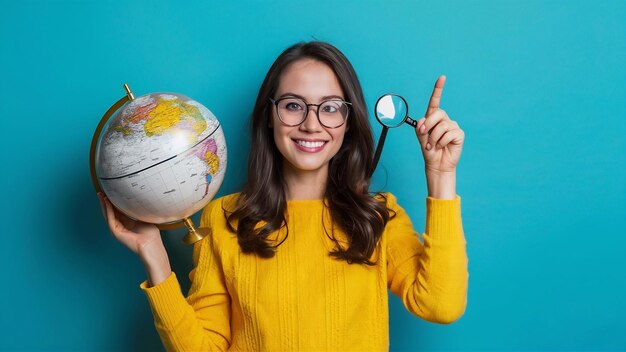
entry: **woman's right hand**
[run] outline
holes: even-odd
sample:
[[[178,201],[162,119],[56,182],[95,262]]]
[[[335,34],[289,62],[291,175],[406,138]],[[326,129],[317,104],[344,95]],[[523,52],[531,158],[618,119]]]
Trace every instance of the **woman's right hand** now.
[[[156,225],[132,219],[127,216],[114,207],[110,201],[103,193],[99,192],[98,197],[100,201],[104,217],[114,238],[123,244],[136,254],[141,255],[143,249],[158,243],[162,244],[160,232]]]

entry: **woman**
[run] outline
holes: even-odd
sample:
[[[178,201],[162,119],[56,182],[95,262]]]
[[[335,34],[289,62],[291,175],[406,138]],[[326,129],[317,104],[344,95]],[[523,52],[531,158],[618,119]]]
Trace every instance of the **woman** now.
[[[192,283],[187,299],[183,296],[175,274],[171,270],[159,231],[155,225],[132,221],[117,211],[103,195],[99,195],[110,228],[115,238],[139,255],[146,267],[148,280],[139,285],[147,296],[154,314],[156,327],[167,350],[388,350],[388,288],[400,297],[409,311],[428,321],[450,323],[462,315],[466,305],[468,272],[459,198],[455,190],[455,172],[464,139],[463,131],[438,106],[446,77],[438,78],[425,117],[418,121],[416,132],[425,162],[428,191],[426,228],[423,245],[412,227],[410,220],[392,194],[369,194],[370,176],[373,159],[373,140],[361,87],[351,64],[339,50],[325,42],[308,42],[294,45],[283,52],[270,69],[261,87],[252,116],[252,137],[247,180],[242,192],[212,201],[203,211],[200,225],[211,228],[213,233],[194,245],[194,268],[190,275]]]

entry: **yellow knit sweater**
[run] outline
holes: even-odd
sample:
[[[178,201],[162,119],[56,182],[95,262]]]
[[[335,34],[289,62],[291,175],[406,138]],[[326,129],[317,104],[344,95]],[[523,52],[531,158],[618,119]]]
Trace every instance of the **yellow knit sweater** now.
[[[196,266],[189,275],[192,283],[188,296],[184,298],[174,272],[160,284],[149,288],[145,280],[140,286],[150,302],[158,332],[168,351],[240,350],[245,351],[287,351],[300,350],[331,351],[388,350],[388,288],[402,299],[405,307],[412,313],[428,321],[443,323],[453,322],[463,314],[466,306],[468,279],[466,244],[461,223],[460,196],[453,200],[426,199],[426,228],[421,242],[406,213],[397,203],[393,195],[387,194],[389,206],[397,215],[389,221],[372,259],[377,260],[377,265],[348,264],[327,255],[334,247],[322,228],[330,229],[329,216],[321,200],[289,201],[287,218],[289,231],[286,241],[280,245],[274,257],[266,259],[241,252],[235,235],[227,230],[222,207],[230,208],[237,196],[231,195],[215,200],[206,207],[201,217],[201,225],[212,229],[213,233],[194,245],[193,259]],[[284,239],[285,231],[281,229],[269,237],[277,241]],[[346,235],[335,229],[335,237],[344,242]]]

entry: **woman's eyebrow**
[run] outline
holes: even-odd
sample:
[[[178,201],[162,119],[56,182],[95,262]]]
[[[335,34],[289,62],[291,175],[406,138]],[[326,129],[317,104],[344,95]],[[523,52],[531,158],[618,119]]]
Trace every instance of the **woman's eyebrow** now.
[[[306,101],[306,99],[302,96],[294,93],[289,92],[282,94],[279,98],[279,99],[287,97],[293,97],[301,99]]]
[[[304,100],[306,103],[307,99],[306,98],[300,95],[294,93],[288,92],[283,94],[278,98],[293,97],[298,98]],[[336,95],[327,95],[329,96],[325,96],[321,97],[321,101],[324,101],[334,99],[338,99],[343,100],[344,98],[340,96]]]
[[[329,95],[331,96],[326,96],[322,97],[323,102],[324,100],[337,99],[344,100],[344,98],[340,96],[336,95]]]

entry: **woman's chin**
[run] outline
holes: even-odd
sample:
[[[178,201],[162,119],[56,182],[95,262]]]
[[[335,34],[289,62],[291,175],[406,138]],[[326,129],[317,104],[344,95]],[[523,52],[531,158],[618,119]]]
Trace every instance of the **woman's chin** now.
[[[322,172],[326,171],[327,173],[328,167],[328,163],[318,162],[313,162],[305,163],[300,162],[296,163],[287,163],[292,171],[305,173]]]

